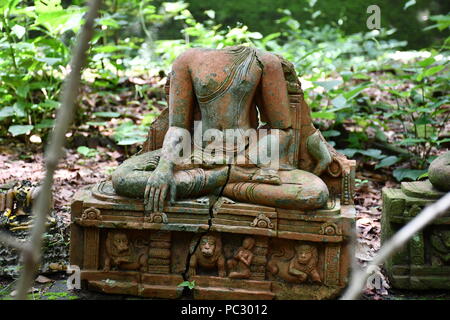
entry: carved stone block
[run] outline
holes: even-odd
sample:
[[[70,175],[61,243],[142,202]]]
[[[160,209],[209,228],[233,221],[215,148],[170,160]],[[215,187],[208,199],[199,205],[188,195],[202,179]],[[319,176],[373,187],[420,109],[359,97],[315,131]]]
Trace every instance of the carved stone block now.
[[[406,289],[450,289],[450,211],[449,211],[413,237],[406,245],[385,262],[385,268],[393,288]],[[428,180],[415,182],[402,182],[401,189],[383,188],[382,242],[386,242],[392,235],[416,216],[427,205],[431,204],[444,194],[433,187],[430,182]]]
[[[109,183],[103,182],[89,189],[79,191],[72,206],[71,263],[79,265],[82,270],[82,279],[87,288],[113,294],[125,294],[158,298],[176,298],[182,296],[183,288],[177,286],[185,280],[195,281],[194,299],[322,299],[334,297],[346,286],[350,263],[347,243],[353,230],[354,206],[341,206],[338,199],[335,208],[308,212],[278,209],[241,203],[231,203],[218,199],[211,215],[203,213],[204,207],[197,201],[179,201],[163,213],[167,218],[167,222],[149,222],[140,201],[112,195]],[[83,215],[87,212],[101,212],[101,219],[86,219]],[[251,223],[258,219],[271,222],[263,226]],[[184,213],[183,222],[189,219],[189,224],[180,223],[180,212]],[[211,227],[205,222],[203,216],[211,220]]]

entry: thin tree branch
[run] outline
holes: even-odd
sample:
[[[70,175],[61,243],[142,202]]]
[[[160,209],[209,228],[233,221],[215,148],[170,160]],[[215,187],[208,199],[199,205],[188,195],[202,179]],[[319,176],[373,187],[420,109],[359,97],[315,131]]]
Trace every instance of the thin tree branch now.
[[[74,50],[71,63],[71,71],[66,81],[61,98],[61,106],[57,116],[55,127],[51,134],[50,142],[47,149],[45,158],[46,174],[42,184],[41,191],[33,207],[33,214],[36,218],[29,243],[30,251],[23,256],[24,264],[24,268],[18,283],[16,299],[20,300],[26,299],[28,290],[32,286],[34,277],[40,262],[43,233],[45,232],[45,222],[50,209],[50,200],[54,173],[62,154],[62,150],[65,140],[65,135],[73,118],[75,108],[75,102],[79,91],[81,75],[81,71],[85,63],[87,51],[89,47],[89,42],[93,33],[94,21],[96,17],[100,6],[101,0],[91,0],[85,22],[78,39],[77,44]]]
[[[2,232],[0,232],[0,243],[2,243],[7,246],[14,248],[21,251],[26,250],[27,247],[24,244],[24,243],[19,242],[17,239],[11,236],[6,233]]]
[[[375,267],[382,264],[388,258],[398,249],[408,242],[415,234],[421,230],[431,222],[445,212],[450,208],[450,191],[438,201],[433,204],[428,206],[422,210],[422,212],[401,229],[387,242],[383,245],[378,253],[374,258],[372,262],[368,264],[366,270],[354,270],[349,287],[341,298],[343,300],[353,300],[359,297],[363,289],[365,283],[368,277]]]

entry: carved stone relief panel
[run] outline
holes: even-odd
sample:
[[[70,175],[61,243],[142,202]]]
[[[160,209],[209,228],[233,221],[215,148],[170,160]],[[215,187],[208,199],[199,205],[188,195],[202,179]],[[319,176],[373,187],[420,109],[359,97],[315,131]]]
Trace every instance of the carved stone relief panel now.
[[[319,250],[318,245],[310,242],[273,239],[275,240],[271,242],[269,256],[269,260],[267,266],[267,271],[269,279],[281,279],[290,283],[298,284],[303,283],[322,283],[322,277],[319,271]]]
[[[129,270],[146,272],[148,269],[148,240],[137,234],[119,230],[111,230],[106,232],[106,239],[104,245],[104,254],[103,269],[104,271],[119,270]]]

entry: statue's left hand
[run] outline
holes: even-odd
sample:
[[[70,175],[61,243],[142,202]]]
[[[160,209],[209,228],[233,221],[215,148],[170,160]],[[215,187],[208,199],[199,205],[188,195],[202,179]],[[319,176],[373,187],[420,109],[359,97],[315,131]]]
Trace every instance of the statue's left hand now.
[[[144,200],[145,212],[163,212],[164,202],[168,193],[170,193],[170,202],[175,201],[176,195],[176,187],[174,177],[173,170],[170,166],[160,162],[160,163],[149,178],[147,182],[145,191],[144,196]]]

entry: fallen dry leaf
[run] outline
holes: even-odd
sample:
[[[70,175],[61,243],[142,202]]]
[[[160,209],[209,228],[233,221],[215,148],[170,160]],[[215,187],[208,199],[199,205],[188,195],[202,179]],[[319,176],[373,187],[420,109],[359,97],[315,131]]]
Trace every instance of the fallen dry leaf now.
[[[42,284],[49,283],[49,282],[53,282],[54,281],[42,275],[39,275],[35,280],[35,282]]]

